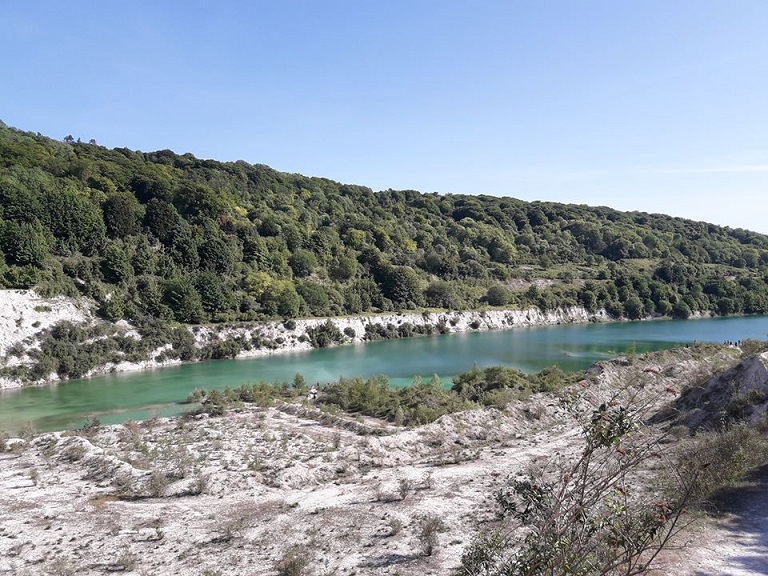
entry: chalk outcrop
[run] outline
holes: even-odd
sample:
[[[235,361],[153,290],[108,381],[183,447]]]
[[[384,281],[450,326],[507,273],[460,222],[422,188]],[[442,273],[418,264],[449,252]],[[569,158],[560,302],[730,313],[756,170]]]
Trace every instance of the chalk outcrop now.
[[[51,327],[61,321],[70,321],[76,323],[85,323],[93,320],[93,303],[84,299],[80,301],[65,297],[44,298],[30,290],[0,290],[0,355],[5,355],[12,346],[16,344],[32,338],[41,331]]]
[[[292,322],[265,322],[230,325],[211,325],[190,327],[197,347],[202,348],[213,343],[229,340],[250,342],[236,356],[241,358],[264,356],[282,352],[312,349],[312,344],[307,332],[331,321],[343,335],[342,343],[362,342],[370,339],[371,328],[396,333],[408,324],[415,333],[434,332],[451,333],[475,330],[495,330],[526,326],[605,321],[609,319],[604,311],[594,314],[581,307],[571,307],[544,312],[538,309],[518,310],[457,311],[412,313],[392,313],[351,317],[299,319]],[[0,367],[10,367],[32,362],[26,352],[37,348],[36,336],[57,323],[67,321],[77,324],[91,324],[104,321],[95,316],[95,302],[83,298],[78,300],[64,297],[44,298],[29,290],[2,290],[0,294]],[[178,359],[165,355],[168,346],[151,351],[146,360],[114,362],[104,364],[90,371],[88,376],[112,372],[134,371],[181,363]],[[114,326],[124,336],[139,339],[140,335],[127,322],[121,321]],[[20,387],[24,384],[18,379],[0,376],[0,388]],[[51,373],[41,384],[59,379],[58,375]]]
[[[691,374],[720,375],[724,367],[738,365],[737,350],[683,348],[634,360],[603,361],[601,370],[564,393],[535,395],[510,405],[449,414],[427,425],[407,429],[373,418],[325,411],[305,405],[246,406],[216,418],[157,419],[4,440],[0,464],[0,574],[100,576],[112,572],[139,574],[220,574],[243,576],[274,574],[293,550],[303,551],[315,574],[453,574],[474,534],[499,524],[493,496],[509,486],[508,479],[528,470],[544,470],[565,458],[577,458],[583,449],[583,427],[594,409],[611,398],[621,403],[632,400],[650,412],[672,400],[692,383]],[[699,526],[699,532],[682,534],[678,542],[689,546],[657,560],[658,572],[671,576],[704,574],[765,574],[768,567],[765,538],[768,508],[764,481],[744,496],[747,513],[728,526]],[[426,556],[419,538],[424,517],[438,518],[442,523],[433,554]],[[736,380],[745,384],[762,370],[752,360]],[[666,458],[652,464],[653,471],[663,471]],[[651,471],[642,471],[635,479],[651,481]],[[643,432],[649,439],[661,431],[648,427]],[[666,448],[680,437],[664,435]]]
[[[715,429],[721,425],[723,421],[738,421],[742,420],[755,423],[768,412],[768,352],[752,356],[736,364],[723,372],[707,378],[702,382],[696,382],[686,388],[670,409],[661,415],[677,424],[686,426],[693,431],[700,429]]]

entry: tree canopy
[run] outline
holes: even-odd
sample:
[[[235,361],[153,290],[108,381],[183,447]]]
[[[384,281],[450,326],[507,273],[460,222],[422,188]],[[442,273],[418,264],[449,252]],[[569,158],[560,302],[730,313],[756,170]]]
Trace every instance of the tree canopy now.
[[[16,288],[35,286],[44,293],[83,293],[98,299],[111,318],[169,317],[180,322],[234,321],[303,315],[327,315],[429,307],[467,309],[483,306],[534,306],[546,309],[574,304],[634,319],[656,314],[684,317],[703,311],[719,314],[768,313],[768,237],[757,233],[661,215],[545,202],[526,202],[508,197],[425,194],[410,190],[379,191],[320,178],[279,172],[264,165],[206,160],[166,150],[146,153],[122,148],[114,149],[68,139],[63,142],[0,125],[0,287]]]

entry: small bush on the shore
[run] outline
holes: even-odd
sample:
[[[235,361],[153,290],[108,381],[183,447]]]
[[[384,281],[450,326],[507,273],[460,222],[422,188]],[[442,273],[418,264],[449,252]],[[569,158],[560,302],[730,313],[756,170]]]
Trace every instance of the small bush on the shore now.
[[[321,407],[334,409],[349,413],[383,418],[397,425],[420,425],[432,422],[446,414],[474,408],[479,404],[502,406],[509,402],[539,391],[552,391],[578,380],[582,376],[566,374],[556,367],[547,368],[536,374],[528,375],[510,368],[493,367],[482,370],[476,367],[456,377],[452,389],[446,389],[435,375],[428,383],[417,376],[409,387],[390,387],[387,376],[381,375],[365,379],[360,377],[344,378],[320,386],[312,400]],[[227,409],[242,403],[269,406],[278,400],[289,401],[308,398],[310,390],[302,376],[298,374],[292,382],[247,384],[233,389],[215,390],[197,389],[187,398],[187,402],[201,404],[194,409],[186,412],[187,417],[205,413],[214,416],[223,415]]]
[[[289,401],[306,396],[309,390],[301,379],[295,378],[292,384],[286,382],[277,384],[262,382],[251,384],[245,384],[234,389],[227,387],[223,390],[215,389],[208,390],[204,388],[195,389],[186,399],[187,403],[199,403],[198,407],[186,411],[185,415],[189,417],[204,413],[213,416],[222,416],[228,409],[244,403],[260,406],[270,406],[277,400]]]
[[[431,324],[419,324],[415,325],[409,322],[405,322],[397,326],[391,322],[385,325],[378,323],[372,323],[366,324],[363,339],[367,341],[372,341],[394,339],[411,337],[421,335],[432,335],[440,331]]]
[[[740,342],[739,345],[743,357],[748,357],[768,351],[768,340],[747,339]]]
[[[482,369],[476,366],[471,369],[455,377],[451,390],[464,399],[486,405],[498,405],[501,397],[507,402],[517,399],[522,399],[533,393],[540,392],[552,392],[567,385],[575,383],[583,376],[579,373],[566,373],[556,366],[549,367],[535,374],[526,374],[516,369],[502,366],[496,366]]]
[[[245,348],[246,344],[242,338],[228,338],[224,340],[216,340],[200,348],[198,355],[201,360],[233,359]]]
[[[325,348],[343,342],[344,336],[333,321],[328,320],[322,324],[312,327],[306,328],[306,334],[311,344],[315,348]]]
[[[151,350],[173,341],[175,350],[177,346],[173,339],[175,332],[155,326],[146,329],[147,336],[144,336],[144,327],[140,328],[141,339],[128,337],[113,325],[102,323],[90,325],[77,324],[67,321],[61,321],[39,334],[37,347],[30,349],[27,353],[31,361],[31,365],[19,367],[12,376],[23,381],[35,381],[49,377],[52,372],[63,378],[79,378],[85,376],[90,371],[106,364],[126,361],[135,362],[149,360]],[[179,354],[182,359],[192,359]]]
[[[324,386],[320,391],[319,402],[324,405],[337,407],[345,412],[357,413],[386,419],[399,424],[410,425],[417,425],[429,423],[446,414],[468,409],[476,405],[466,401],[451,391],[442,387],[438,380],[426,383],[417,378],[412,386],[397,388],[390,387],[386,376],[378,376],[365,380],[359,377],[353,378],[341,378],[336,382]]]

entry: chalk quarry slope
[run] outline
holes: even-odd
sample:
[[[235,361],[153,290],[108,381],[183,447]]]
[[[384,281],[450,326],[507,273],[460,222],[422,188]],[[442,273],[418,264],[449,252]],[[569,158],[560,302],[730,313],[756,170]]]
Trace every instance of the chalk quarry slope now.
[[[562,396],[537,395],[503,409],[488,408],[448,415],[431,424],[407,430],[366,418],[329,418],[312,406],[285,406],[243,409],[219,418],[193,420],[164,419],[11,440],[0,459],[0,574],[101,574],[112,571],[140,574],[274,575],[279,562],[291,553],[307,560],[307,574],[452,574],[473,534],[496,521],[493,494],[510,475],[578,452],[581,441],[580,417],[623,390],[656,410],[674,401],[682,390],[700,383],[720,365],[735,363],[736,351],[725,350],[707,358],[697,357],[694,350],[653,355],[653,362],[607,362],[595,370],[595,377]],[[762,574],[768,552],[764,517],[748,531],[704,521],[688,537],[688,549],[661,558],[657,574],[688,576],[710,574]],[[418,536],[422,517],[436,516],[445,524],[433,555],[426,556]],[[765,492],[756,494],[752,509],[765,511]]]
[[[544,312],[537,309],[523,310],[454,311],[448,312],[385,314],[348,317],[297,319],[291,328],[280,322],[267,322],[230,325],[213,325],[189,327],[198,347],[230,338],[251,339],[256,333],[261,341],[269,342],[270,346],[254,346],[237,354],[240,358],[261,356],[290,351],[311,349],[312,345],[306,336],[308,330],[330,321],[344,334],[344,343],[363,342],[368,326],[397,327],[409,322],[414,327],[441,325],[446,332],[463,332],[473,330],[493,330],[524,326],[558,324],[609,320],[604,310],[593,314],[579,306]],[[88,299],[44,298],[29,290],[0,290],[0,367],[27,364],[31,361],[27,354],[11,354],[14,347],[21,345],[26,350],[36,349],[36,336],[62,320],[87,325],[104,321],[95,316],[95,304]],[[153,351],[145,361],[136,362],[120,361],[106,363],[90,371],[87,376],[110,372],[133,371],[181,363],[178,359],[168,359],[163,356],[165,347]],[[131,338],[140,338],[138,332],[122,320],[113,326],[114,330]],[[25,385],[20,380],[7,377],[0,377],[0,388],[10,388]],[[52,373],[35,384],[43,384],[61,379],[57,374]]]

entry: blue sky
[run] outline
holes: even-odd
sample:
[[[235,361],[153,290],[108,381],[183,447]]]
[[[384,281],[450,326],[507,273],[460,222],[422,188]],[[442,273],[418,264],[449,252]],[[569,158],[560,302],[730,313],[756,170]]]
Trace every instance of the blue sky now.
[[[111,147],[189,152],[199,157],[267,164],[277,169],[369,186],[446,193],[480,193],[665,213],[768,233],[768,2],[764,0],[514,0],[494,1],[413,0],[129,1],[26,1],[0,3],[0,118],[8,125],[62,139],[68,134]]]

